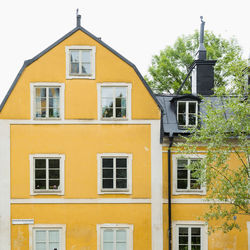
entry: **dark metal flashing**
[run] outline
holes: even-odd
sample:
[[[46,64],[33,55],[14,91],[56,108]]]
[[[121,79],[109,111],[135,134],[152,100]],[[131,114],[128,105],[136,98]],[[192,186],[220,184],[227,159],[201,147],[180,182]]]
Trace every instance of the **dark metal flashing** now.
[[[188,99],[192,99],[200,102],[201,100],[202,99],[198,96],[190,94],[188,94],[184,95],[175,96],[169,101],[171,102],[178,101],[176,100],[181,100],[186,99],[184,100]]]
[[[162,106],[155,96],[153,92],[144,79],[139,71],[136,66],[120,54],[105,43],[99,38],[94,35],[82,27],[78,26],[72,30],[58,40],[47,48],[41,52],[31,59],[25,61],[21,69],[17,75],[15,79],[7,93],[2,102],[0,105],[0,113],[3,108],[10,95],[14,88],[21,75],[27,66],[28,66],[37,60],[49,51],[69,37],[73,34],[78,31],[81,31],[92,38],[93,39],[111,52],[119,58],[125,62],[132,67],[154,100],[162,112],[164,110]]]

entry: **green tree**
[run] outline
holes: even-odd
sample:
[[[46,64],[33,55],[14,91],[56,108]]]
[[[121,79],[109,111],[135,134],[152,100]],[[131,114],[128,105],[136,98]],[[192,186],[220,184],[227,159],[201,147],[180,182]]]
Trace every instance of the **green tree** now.
[[[224,86],[217,88],[215,96],[202,101],[201,107],[204,111],[200,116],[201,126],[190,130],[190,137],[183,137],[185,142],[176,146],[181,147],[182,151],[194,154],[198,149],[200,145],[205,145],[206,149],[206,156],[201,161],[199,165],[190,165],[190,168],[195,171],[194,175],[199,178],[199,182],[206,185],[207,195],[207,199],[210,200],[209,208],[203,217],[206,221],[216,223],[209,229],[213,230],[220,229],[226,232],[239,227],[236,219],[243,215],[249,215],[250,187],[249,178],[250,170],[249,161],[250,145],[249,141],[250,129],[250,104],[248,96],[249,87],[245,78],[242,74],[242,70],[241,63],[234,63],[228,69],[234,72],[234,77],[231,82],[231,88],[229,89]]]
[[[190,35],[183,35],[177,38],[176,42],[174,43],[173,47],[169,46],[162,50],[159,55],[153,55],[152,64],[149,68],[149,75],[144,77],[152,89],[157,93],[173,93],[177,91],[184,80],[195,57],[199,44],[199,32],[195,30],[195,33]],[[205,31],[204,42],[207,52],[207,59],[218,60],[215,66],[215,86],[222,86],[227,85],[229,80],[233,79],[235,72],[231,71],[227,69],[232,68],[232,64],[236,62],[244,67],[245,62],[242,58],[242,50],[235,38],[232,38],[228,40],[216,35],[209,31]],[[189,78],[182,90],[182,93],[187,93],[191,91],[191,84]]]

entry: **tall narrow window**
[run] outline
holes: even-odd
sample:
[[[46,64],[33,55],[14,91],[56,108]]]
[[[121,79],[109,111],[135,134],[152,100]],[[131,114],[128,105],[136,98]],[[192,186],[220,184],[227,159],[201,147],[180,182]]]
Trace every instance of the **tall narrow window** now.
[[[201,188],[200,184],[198,182],[198,178],[194,176],[194,171],[186,168],[186,167],[192,163],[198,163],[199,160],[197,159],[178,159],[177,162],[177,190],[200,190]]]
[[[131,193],[132,187],[132,155],[123,153],[107,153],[103,154],[98,154],[98,176],[99,180],[98,181],[98,190],[100,194],[109,193],[124,193],[126,194]]]
[[[31,180],[32,190],[31,190],[33,194],[37,194],[56,193],[60,194],[63,192],[64,178],[63,180],[64,164],[64,156],[62,155],[31,155],[31,175],[32,173]]]
[[[126,119],[127,117],[127,87],[102,87],[101,90],[101,100],[102,118],[111,118]]]
[[[197,124],[197,109],[198,103],[195,101],[178,101],[177,106],[177,115],[178,125],[183,126],[196,126]]]
[[[35,118],[42,119],[42,118],[46,119],[51,118],[60,118],[60,87],[35,87],[35,108],[34,113]]]
[[[201,228],[196,226],[188,226],[190,227],[185,226],[186,227],[182,226],[178,227],[178,249],[181,250],[201,250]]]

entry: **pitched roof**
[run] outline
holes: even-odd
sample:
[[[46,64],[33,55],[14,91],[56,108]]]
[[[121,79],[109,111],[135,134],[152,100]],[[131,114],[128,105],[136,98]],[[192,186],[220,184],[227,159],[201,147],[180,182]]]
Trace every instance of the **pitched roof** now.
[[[24,61],[24,63],[22,67],[18,73],[14,81],[8,91],[1,104],[0,105],[0,112],[1,112],[11,93],[19,79],[25,68],[31,64],[59,44],[76,32],[78,31],[82,31],[84,33],[89,36],[103,46],[114,54],[133,68],[136,73],[148,91],[162,112],[163,108],[148,85],[135,65],[120,54],[108,45],[102,41],[102,40],[91,33],[82,27],[78,26],[72,30],[47,48],[31,59]]]

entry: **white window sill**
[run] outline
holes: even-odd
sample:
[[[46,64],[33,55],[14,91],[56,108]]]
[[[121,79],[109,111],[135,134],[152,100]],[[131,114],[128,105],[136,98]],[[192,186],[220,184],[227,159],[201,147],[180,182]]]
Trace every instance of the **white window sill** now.
[[[206,192],[203,190],[175,190],[174,192],[173,190],[173,195],[184,195],[182,194],[187,195],[191,194],[194,195],[206,195]]]
[[[39,192],[35,191],[31,193],[32,196],[37,195],[60,195],[60,196],[64,195],[64,192],[60,191],[54,191],[56,192],[50,191],[43,191]]]
[[[95,79],[95,76],[91,75],[68,75],[67,74],[66,79],[93,79],[91,80]]]
[[[133,193],[129,190],[127,189],[121,190],[117,190],[113,189],[111,190],[103,189],[99,192],[97,193],[100,194],[131,194]]]

